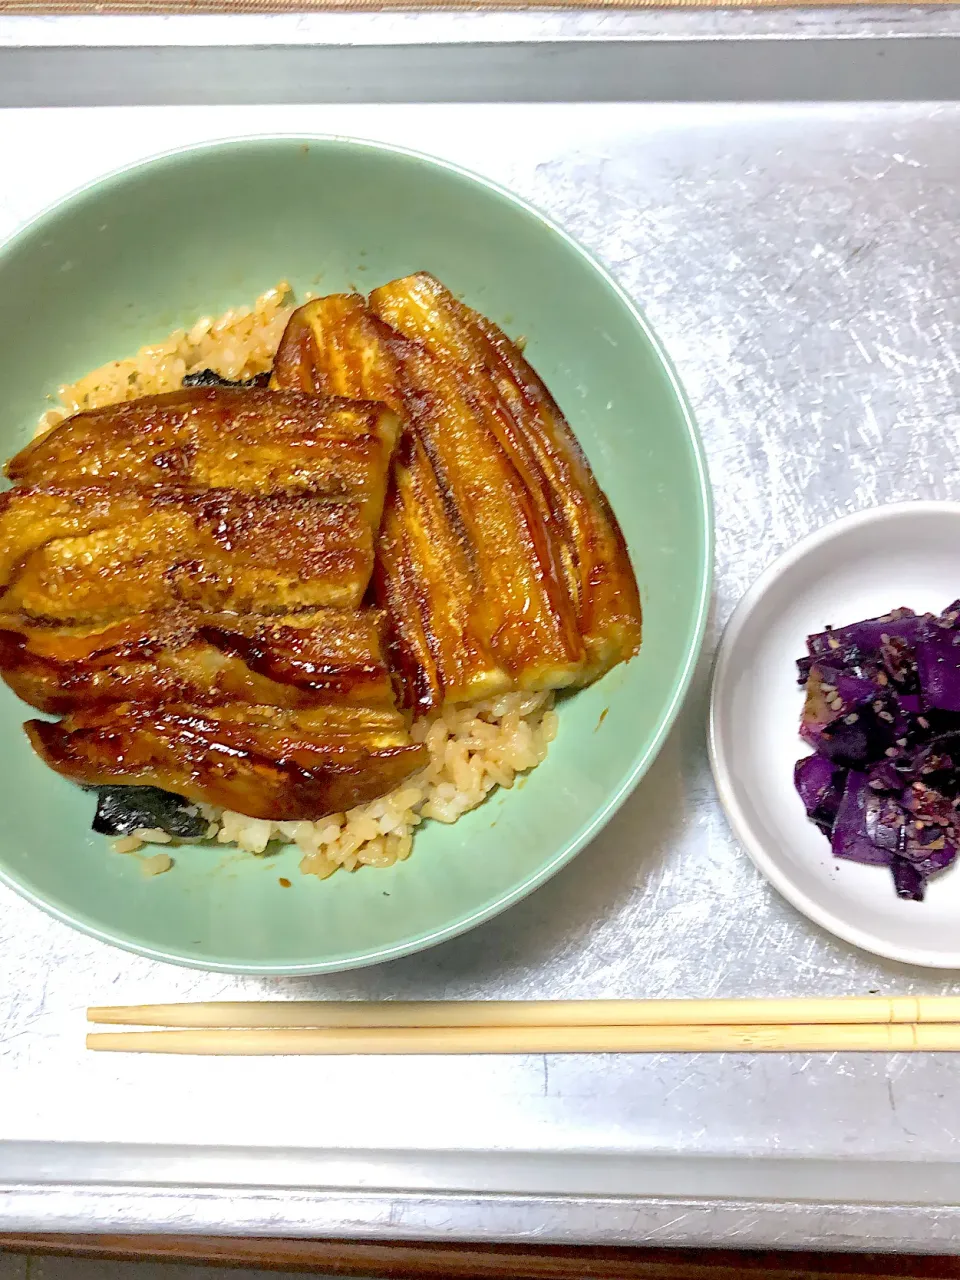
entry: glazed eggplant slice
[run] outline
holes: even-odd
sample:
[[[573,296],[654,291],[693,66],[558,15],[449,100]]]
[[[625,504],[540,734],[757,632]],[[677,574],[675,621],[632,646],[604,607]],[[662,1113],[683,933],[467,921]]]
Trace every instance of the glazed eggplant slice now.
[[[80,486],[98,484],[222,488],[265,494],[308,492],[361,503],[373,528],[379,526],[390,460],[400,430],[397,416],[382,404],[259,389],[196,387],[76,414],[27,446],[6,465],[9,479],[29,485]]]
[[[367,312],[359,294],[342,294],[308,303],[296,347],[284,337],[280,351],[296,349],[296,361],[275,361],[274,380],[294,378],[303,386],[311,359],[315,389],[344,396],[386,396],[409,426],[397,453],[379,540],[375,593],[393,625],[392,657],[403,680],[407,703],[423,714],[446,701],[469,701],[513,689],[541,689],[573,684],[585,655],[558,571],[549,537],[531,509],[524,487],[457,390],[450,371]]]
[[[279,613],[326,606],[353,608],[360,604],[373,566],[373,533],[358,504],[330,502],[312,495],[251,495],[229,490],[128,489],[93,486],[81,489],[20,487],[0,495],[0,612],[59,622],[107,620],[137,612],[186,604],[198,610]]]
[[[549,391],[515,345],[493,323],[459,301],[433,275],[419,273],[376,289],[369,298],[372,312],[413,344],[403,366],[411,383],[423,393],[447,394],[448,418],[435,423],[438,441],[448,438],[451,419],[461,424],[469,439],[485,434],[488,449],[499,454],[504,471],[516,474],[544,530],[552,531],[551,552],[576,612],[577,625],[586,650],[586,660],[575,681],[586,684],[638,651],[641,638],[641,609],[635,577],[619,525],[575,437]],[[434,425],[435,414],[423,419],[428,426]],[[444,370],[438,381],[434,369]]]
[[[641,605],[621,532],[565,420],[537,377],[506,337],[456,300],[431,277],[418,274],[372,293],[368,314],[358,294],[319,299],[293,314],[274,369],[274,383],[357,397],[381,396],[404,417],[406,431],[397,451],[377,549],[374,592],[393,625],[392,657],[404,683],[407,703],[424,713],[445,701],[466,701],[511,689],[558,688],[586,683],[638,651]]]
[[[396,409],[403,408],[399,384],[400,370],[397,355],[389,348],[390,331],[368,311],[364,297],[359,294],[336,294],[310,301],[294,312],[284,332],[274,362],[271,386],[276,389],[291,389],[319,396],[338,396],[379,401]]]
[[[240,702],[304,708],[335,702],[384,708],[395,706],[391,678],[384,654],[384,616],[376,610],[353,611],[328,609],[274,617],[169,610],[134,615],[104,624],[61,626],[34,623],[16,616],[0,617],[0,674],[19,697],[46,713],[61,714],[97,702],[188,702],[203,706]]]
[[[391,661],[400,676],[406,705],[426,714],[444,701],[465,702],[511,690],[515,683],[493,653],[475,606],[484,589],[475,551],[468,543],[457,509],[445,492],[415,425],[418,406],[406,402],[402,356],[405,345],[392,330],[369,314],[363,296],[351,293],[317,299],[297,310],[288,324],[274,364],[273,384],[356,398],[379,397],[397,411],[408,425],[393,459],[393,476],[384,510],[377,550],[374,593],[391,621]]]
[[[557,541],[540,518],[528,487],[478,415],[453,366],[430,355],[420,343],[409,343],[404,350],[403,373],[410,401],[419,405],[414,428],[424,454],[432,466],[454,542],[465,547],[477,583],[469,599],[471,626],[516,687],[523,689],[559,688],[577,683],[584,663],[584,650],[578,630],[576,612],[564,585]],[[432,574],[426,582],[427,594],[434,592],[436,579]]]
[[[406,433],[395,457],[393,482],[388,494],[378,542],[374,578],[374,596],[389,617],[391,630],[390,656],[401,683],[405,705],[424,715],[445,702],[460,703],[496,695],[514,689],[514,680],[495,656],[489,636],[484,633],[481,608],[484,590],[481,567],[464,531],[457,512],[443,490],[417,431]]]
[[[179,703],[155,708],[132,703],[96,706],[73,713],[57,723],[34,720],[24,726],[36,751],[53,770],[81,784],[99,786],[127,783],[157,787],[193,801],[220,806],[254,817],[275,821],[314,820],[378,798],[428,761],[427,748],[411,743],[404,717],[396,711],[326,706],[307,711],[261,706],[198,707]]]

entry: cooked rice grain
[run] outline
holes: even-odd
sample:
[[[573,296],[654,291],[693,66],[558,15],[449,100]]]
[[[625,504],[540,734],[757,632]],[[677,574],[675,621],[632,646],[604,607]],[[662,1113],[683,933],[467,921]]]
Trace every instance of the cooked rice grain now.
[[[170,855],[164,852],[160,852],[151,856],[141,858],[141,871],[144,876],[152,877],[163,874],[171,869],[174,864]]]
[[[251,308],[233,308],[219,317],[202,317],[188,330],[176,330],[159,343],[141,348],[134,357],[109,363],[85,375],[75,383],[59,388],[59,404],[44,414],[37,427],[39,435],[73,413],[179,389],[185,375],[210,368],[224,378],[240,381],[268,371],[293,308],[290,285],[283,281],[259,297]]]
[[[429,748],[430,764],[390,793],[369,804],[313,822],[270,822],[202,805],[208,823],[207,838],[262,855],[273,842],[295,843],[302,853],[300,871],[324,879],[339,868],[386,867],[410,856],[415,828],[426,818],[449,824],[482,802],[495,786],[512,787],[516,777],[542,762],[558,728],[552,692],[533,694],[511,694],[458,707],[446,707],[436,716],[413,724],[412,736]],[[231,380],[248,379],[269,369],[293,307],[290,286],[283,281],[257,299],[252,308],[234,308],[218,318],[203,317],[188,330],[177,330],[160,343],[142,348],[135,356],[102,366],[71,385],[60,388],[60,404],[45,413],[38,424],[39,435],[73,413],[178,389],[185,375],[208,368]],[[167,833],[144,830],[113,844],[119,853],[139,849],[143,843],[168,843]],[[160,853],[144,861],[155,875],[173,865],[169,855]]]
[[[362,865],[384,867],[410,856],[414,830],[426,817],[449,824],[482,802],[496,785],[512,787],[515,777],[542,762],[557,731],[557,716],[552,707],[553,694],[516,694],[446,709],[436,718],[415,723],[412,736],[428,745],[431,763],[393,791],[371,803],[312,822],[268,823],[231,812],[222,813],[216,840],[262,854],[271,842],[295,843],[302,852],[300,871],[324,879],[341,867],[351,871]]]

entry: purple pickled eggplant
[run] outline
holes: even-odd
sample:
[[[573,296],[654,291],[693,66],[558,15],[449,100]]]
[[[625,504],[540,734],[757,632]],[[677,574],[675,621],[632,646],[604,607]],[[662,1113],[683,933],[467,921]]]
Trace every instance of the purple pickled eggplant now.
[[[838,628],[828,627],[823,632],[810,635],[807,640],[808,651],[811,655],[820,656],[842,651],[855,650],[862,653],[874,653],[879,651],[884,635],[895,635],[910,639],[914,633],[913,629],[920,620],[913,610],[903,607],[880,617],[863,620]]]
[[[916,661],[920,690],[926,708],[960,713],[960,631],[948,629],[937,622],[928,627],[916,646]]]
[[[921,827],[911,822],[906,829],[906,839],[900,855],[921,871],[926,877],[944,869],[954,861],[957,855],[957,846],[956,835],[936,827]]]
[[[918,827],[911,823],[907,829],[907,838],[903,849],[891,862],[897,896],[916,901],[923,901],[926,881],[950,866],[955,860],[958,852],[956,838],[937,827]]]
[[[921,902],[925,899],[925,884],[924,877],[917,868],[902,858],[898,857],[893,859],[891,867],[896,895],[901,899]]]
[[[816,753],[797,761],[793,780],[810,818],[828,838],[836,858],[889,868],[898,897],[922,902],[928,880],[955,862],[960,846],[960,599],[938,615],[917,615],[906,609],[807,637],[808,654],[796,663],[806,694],[799,733]]]
[[[901,802],[904,809],[915,819],[929,826],[952,828],[958,817],[954,800],[920,780],[916,780],[902,791]]]
[[[835,857],[871,865],[891,866],[891,857],[899,849],[906,818],[897,801],[870,788],[866,774],[852,770],[848,775],[831,836],[831,845]]]
[[[870,765],[867,771],[868,785],[874,790],[892,792],[899,794],[904,788],[904,774],[894,759],[884,758]]]
[[[904,691],[915,692],[918,684],[918,676],[916,664],[916,634],[910,639],[895,635],[885,636],[881,639],[880,656],[883,672],[894,686]]]
[[[812,666],[807,683],[807,695],[801,722],[800,736],[820,754],[846,767],[860,768],[885,755],[888,749],[894,747],[897,733],[897,708],[892,696],[869,681],[846,675],[819,664]]]
[[[907,716],[916,716],[921,714],[923,710],[923,705],[919,694],[907,694],[896,691],[894,697],[900,711]]]
[[[869,619],[840,628],[830,628],[821,633],[808,637],[807,646],[809,655],[839,661],[850,674],[872,679],[880,675],[900,686],[911,687],[916,680],[912,652],[924,620],[909,609],[901,608],[877,618]]]
[[[824,757],[814,754],[797,761],[794,775],[795,785],[811,820],[827,835],[831,833],[843,793],[847,772]]]
[[[922,781],[929,787],[955,798],[960,794],[960,732],[951,732],[929,737],[922,743],[918,743],[905,778],[905,784],[918,780]]]

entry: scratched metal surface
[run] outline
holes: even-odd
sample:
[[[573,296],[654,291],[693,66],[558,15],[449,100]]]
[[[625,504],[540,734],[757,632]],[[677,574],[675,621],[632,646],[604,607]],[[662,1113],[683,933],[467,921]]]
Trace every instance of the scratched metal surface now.
[[[960,1153],[954,1093],[957,1059],[945,1056],[676,1056],[320,1061],[96,1058],[81,1047],[86,1004],[236,998],[656,997],[949,992],[953,979],[874,959],[831,939],[779,900],[736,845],[716,804],[703,745],[706,664],[675,732],[640,790],[589,849],[530,899],[476,932],[420,956],[336,978],[259,980],[196,973],[135,958],[73,933],[3,889],[0,902],[0,1224],[376,1234],[545,1235],[555,1238],[778,1241],[951,1247],[957,1238],[951,1170]],[[647,313],[681,372],[703,431],[717,500],[717,575],[707,658],[737,598],[769,561],[808,530],[856,508],[906,497],[958,498],[960,247],[957,224],[960,107],[947,104],[675,106],[643,103],[498,105],[12,110],[0,113],[0,236],[75,184],[161,146],[236,133],[289,129],[350,133],[402,143],[460,161],[530,198],[597,254]],[[832,1201],[816,1218],[763,1201]],[[86,1143],[118,1158],[99,1180]],[[918,1160],[939,1168],[943,1180],[918,1187]],[[868,1194],[862,1190],[870,1161],[887,1172]],[[352,1163],[307,1154],[377,1152]],[[927,1199],[935,1207],[908,1213],[896,1204]]]

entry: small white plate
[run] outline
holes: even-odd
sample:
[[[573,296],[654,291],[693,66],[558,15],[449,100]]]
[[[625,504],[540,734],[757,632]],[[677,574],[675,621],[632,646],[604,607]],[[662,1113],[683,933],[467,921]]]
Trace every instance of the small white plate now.
[[[877,508],[847,517],[807,537],[768,568],[740,601],[723,634],[714,671],[709,720],[709,750],[714,779],[731,826],[758,868],[795,908],[842,939],[881,956],[929,967],[960,968],[960,861],[929,883],[923,903],[898,900],[889,870],[834,859],[827,839],[808,819],[793,783],[794,763],[809,751],[797,735],[804,694],[798,685],[795,660],[806,653],[806,635],[883,614],[899,606],[938,613],[960,595],[960,502],[914,502]]]

